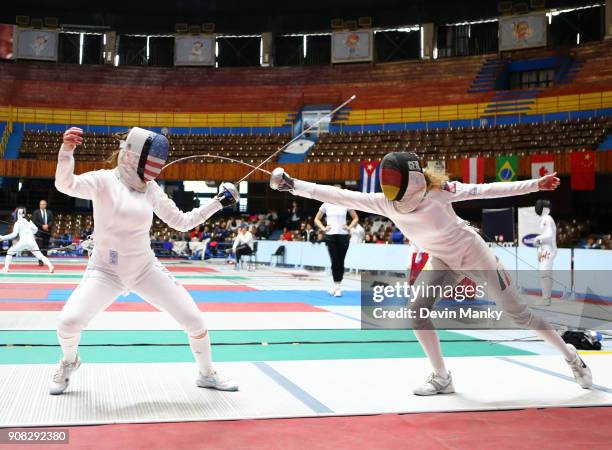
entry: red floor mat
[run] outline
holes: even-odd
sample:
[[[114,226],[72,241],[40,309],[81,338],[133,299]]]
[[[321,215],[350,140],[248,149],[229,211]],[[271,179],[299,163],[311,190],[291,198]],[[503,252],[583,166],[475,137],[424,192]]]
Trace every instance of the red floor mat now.
[[[196,449],[243,449],[258,450],[281,449],[285,450],[304,449],[314,450],[321,449],[383,449],[387,450],[400,449],[490,450],[517,449],[571,449],[608,450],[612,441],[612,408],[561,408],[555,409],[459,413],[439,413],[293,419],[253,420],[177,423],[86,426],[70,428],[70,445],[56,446],[64,448]],[[40,450],[40,445],[14,447]]]

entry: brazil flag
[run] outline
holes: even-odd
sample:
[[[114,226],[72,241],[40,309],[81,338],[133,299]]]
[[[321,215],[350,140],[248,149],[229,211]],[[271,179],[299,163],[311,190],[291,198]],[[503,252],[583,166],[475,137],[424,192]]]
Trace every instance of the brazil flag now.
[[[514,155],[510,156],[500,156],[496,158],[496,179],[503,182],[512,181],[516,181],[517,179],[518,163],[517,156]]]

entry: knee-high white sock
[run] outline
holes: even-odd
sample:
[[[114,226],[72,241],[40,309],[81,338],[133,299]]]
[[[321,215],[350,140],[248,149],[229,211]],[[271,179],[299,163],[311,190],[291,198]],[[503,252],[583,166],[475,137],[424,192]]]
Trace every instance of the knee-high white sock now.
[[[9,269],[13,256],[7,254],[5,258],[4,267],[7,271]]]
[[[534,330],[538,336],[542,338],[546,342],[553,346],[563,354],[564,358],[568,361],[573,361],[576,355],[576,353],[572,351],[568,348],[566,344],[557,332],[546,322],[542,320],[540,325]]]
[[[63,360],[69,363],[72,363],[76,360],[78,347],[80,340],[80,332],[69,336],[63,335],[58,330],[57,334],[58,340],[64,354]]]
[[[448,372],[445,366],[441,351],[439,338],[436,330],[416,330],[415,328],[414,332],[418,340],[426,354],[436,374],[445,378],[448,376]]]
[[[212,366],[211,351],[210,337],[207,331],[205,338],[197,339],[189,336],[189,343],[197,365],[201,373],[205,376],[209,374],[213,370]]]

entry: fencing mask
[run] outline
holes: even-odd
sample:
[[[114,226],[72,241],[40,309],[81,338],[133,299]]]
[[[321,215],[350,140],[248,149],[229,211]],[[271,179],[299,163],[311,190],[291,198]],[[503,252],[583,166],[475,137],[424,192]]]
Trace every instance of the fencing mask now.
[[[386,155],[381,162],[380,177],[380,182],[383,193],[388,200],[397,202],[398,209],[402,212],[409,212],[415,209],[425,196],[427,188],[426,180],[417,155],[415,153],[403,152],[394,152]]]
[[[16,210],[16,216],[15,214],[16,220],[17,220],[25,218],[26,214],[26,211],[25,207],[17,207]]]
[[[154,180],[158,176],[168,157],[169,149],[169,143],[166,137],[160,134],[140,128],[135,127],[130,130],[125,141],[121,141],[118,162],[118,170],[120,179],[131,188],[140,192],[144,192],[146,188],[146,182]]]
[[[535,206],[535,210],[536,214],[541,216],[541,215],[549,213],[551,208],[551,202],[548,200],[539,199],[538,201],[537,199]]]

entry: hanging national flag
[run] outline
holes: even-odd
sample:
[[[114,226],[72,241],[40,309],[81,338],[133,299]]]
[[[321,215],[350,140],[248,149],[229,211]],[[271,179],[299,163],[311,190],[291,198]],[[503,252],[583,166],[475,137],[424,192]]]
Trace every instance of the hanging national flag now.
[[[471,157],[473,158],[464,159],[463,162],[462,179],[463,183],[479,184],[484,183],[485,162],[485,158],[481,157]]]
[[[531,155],[531,175],[532,179],[537,179],[545,175],[550,174],[554,172],[554,156],[549,154]]]
[[[571,190],[595,190],[595,151],[590,151],[588,152],[572,152],[570,156],[571,178]]]
[[[428,169],[441,172],[446,172],[446,161],[437,160],[435,161],[427,161],[427,169]]]
[[[380,192],[379,171],[379,161],[361,161],[361,192],[367,193],[374,192]]]
[[[511,156],[501,156],[496,158],[496,177],[498,181],[506,182],[513,181],[517,180],[518,165],[518,161],[517,156],[513,155]]]

